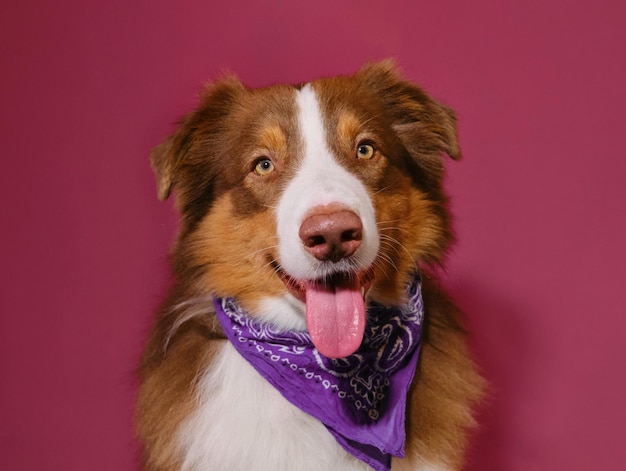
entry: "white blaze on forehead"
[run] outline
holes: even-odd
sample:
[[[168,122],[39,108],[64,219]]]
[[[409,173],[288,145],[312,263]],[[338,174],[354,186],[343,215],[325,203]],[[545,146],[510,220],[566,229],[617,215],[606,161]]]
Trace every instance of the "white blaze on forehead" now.
[[[310,85],[307,85],[296,94],[296,103],[298,112],[299,128],[304,151],[299,168],[281,197],[277,210],[280,264],[289,275],[299,279],[316,279],[337,271],[342,271],[368,268],[373,262],[378,251],[379,244],[374,209],[368,193],[364,185],[357,177],[342,166],[332,154],[327,143],[326,132],[316,93]],[[343,260],[329,269],[328,263],[320,262],[305,250],[298,235],[301,223],[313,207],[336,204],[352,211],[361,217],[363,228],[363,239],[361,245],[350,262]]]

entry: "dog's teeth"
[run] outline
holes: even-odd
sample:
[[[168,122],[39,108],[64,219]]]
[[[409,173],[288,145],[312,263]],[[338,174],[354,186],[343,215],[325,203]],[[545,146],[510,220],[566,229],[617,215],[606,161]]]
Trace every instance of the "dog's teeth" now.
[[[364,287],[361,287],[361,293],[363,297],[365,293],[365,291]]]

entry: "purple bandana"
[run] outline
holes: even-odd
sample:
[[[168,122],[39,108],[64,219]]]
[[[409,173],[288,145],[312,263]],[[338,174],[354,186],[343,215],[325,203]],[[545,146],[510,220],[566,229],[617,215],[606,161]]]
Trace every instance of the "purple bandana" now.
[[[322,422],[339,443],[349,452],[378,471],[390,470],[392,456],[404,457],[406,396],[416,368],[424,313],[421,291],[421,278],[417,276],[407,287],[408,301],[404,307],[386,307],[376,304],[368,306],[368,319],[362,344],[357,352],[346,358],[330,359],[320,354],[314,346],[308,332],[285,332],[251,318],[230,298],[214,299],[217,316],[228,338],[242,356],[290,402]]]

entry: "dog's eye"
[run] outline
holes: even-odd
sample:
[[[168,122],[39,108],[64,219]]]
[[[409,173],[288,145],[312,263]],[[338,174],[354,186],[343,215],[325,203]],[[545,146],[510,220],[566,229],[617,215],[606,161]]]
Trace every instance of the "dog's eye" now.
[[[275,168],[273,162],[268,158],[261,158],[255,163],[254,171],[257,175],[261,176],[265,176],[273,172]]]
[[[371,159],[374,155],[375,151],[373,146],[369,144],[359,144],[357,148],[357,150],[356,154],[358,159],[362,159],[367,160]]]

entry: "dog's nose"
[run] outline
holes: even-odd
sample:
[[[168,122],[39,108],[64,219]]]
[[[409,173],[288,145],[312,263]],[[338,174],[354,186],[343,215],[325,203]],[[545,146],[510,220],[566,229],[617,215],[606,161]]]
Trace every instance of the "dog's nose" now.
[[[331,210],[323,207],[309,214],[302,223],[299,230],[299,235],[307,251],[320,261],[331,261],[336,262],[353,254],[361,244],[363,227],[360,217],[350,210]]]

